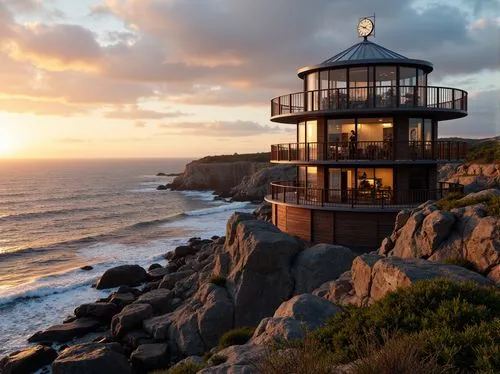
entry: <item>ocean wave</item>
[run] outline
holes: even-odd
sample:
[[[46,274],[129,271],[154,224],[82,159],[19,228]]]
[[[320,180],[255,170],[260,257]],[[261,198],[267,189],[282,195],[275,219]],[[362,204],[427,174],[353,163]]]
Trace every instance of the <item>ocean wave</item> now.
[[[27,219],[38,218],[45,218],[48,216],[63,215],[61,214],[74,213],[86,212],[95,211],[99,211],[101,207],[97,207],[75,208],[76,207],[57,209],[49,210],[34,212],[29,212],[14,214],[8,214],[0,217],[0,221],[4,220],[10,220],[22,221]]]
[[[246,208],[247,206],[251,204],[252,203],[248,201],[246,202],[235,202],[224,205],[217,206],[212,208],[208,208],[197,210],[186,212],[185,211],[184,215],[189,216],[200,216],[220,213],[221,212],[229,211]]]

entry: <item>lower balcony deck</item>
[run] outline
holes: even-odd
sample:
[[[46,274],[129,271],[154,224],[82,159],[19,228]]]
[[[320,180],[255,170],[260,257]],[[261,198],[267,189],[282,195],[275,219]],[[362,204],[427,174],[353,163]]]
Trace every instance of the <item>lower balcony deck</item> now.
[[[398,211],[405,208],[413,208],[429,200],[437,200],[442,198],[452,192],[463,192],[463,186],[458,184],[440,183],[438,188],[434,189],[426,189],[402,191],[378,188],[369,189],[365,190],[348,188],[344,189],[329,189],[305,187],[297,185],[297,182],[279,182],[271,183],[271,193],[264,199],[274,204],[279,204],[313,209],[326,210],[336,210],[341,211],[350,210],[362,212],[393,211]]]

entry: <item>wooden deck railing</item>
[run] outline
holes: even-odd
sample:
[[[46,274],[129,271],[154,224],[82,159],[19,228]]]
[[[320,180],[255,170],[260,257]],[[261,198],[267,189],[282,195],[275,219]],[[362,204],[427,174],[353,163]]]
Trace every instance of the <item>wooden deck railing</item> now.
[[[271,161],[334,161],[357,160],[432,160],[457,161],[462,160],[466,157],[467,151],[467,143],[459,141],[410,141],[402,142],[382,141],[359,141],[355,143],[343,142],[320,143],[319,142],[307,143],[290,143],[271,145]]]
[[[351,208],[359,207],[384,208],[396,208],[401,209],[407,207],[414,207],[428,200],[437,200],[452,192],[463,192],[463,185],[450,183],[440,182],[438,189],[426,189],[402,191],[397,191],[386,189],[376,189],[376,188],[365,190],[345,188],[347,189],[326,189],[300,186],[295,182],[282,182],[271,182],[271,193],[268,197],[268,199],[275,202],[301,206]]]
[[[467,111],[467,92],[459,89],[454,88],[431,86],[372,86],[366,87],[326,89],[296,92],[271,99],[271,116],[274,116],[315,111],[329,111],[383,108],[387,109],[402,108],[414,109],[429,108],[444,109],[448,110]]]

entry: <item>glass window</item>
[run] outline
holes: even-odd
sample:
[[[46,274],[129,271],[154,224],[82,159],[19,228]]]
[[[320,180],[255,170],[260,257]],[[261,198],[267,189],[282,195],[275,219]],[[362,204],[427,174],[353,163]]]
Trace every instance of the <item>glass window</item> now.
[[[415,86],[416,84],[416,78],[417,70],[416,68],[406,67],[400,67],[400,86]]]
[[[357,186],[358,190],[363,191],[368,191],[374,188],[375,186],[375,169],[371,168],[358,168],[357,173]]]
[[[376,168],[375,171],[376,185],[378,189],[380,189],[388,191],[392,191],[393,187],[393,169],[389,168]]]
[[[317,185],[317,167],[307,167],[307,187],[316,187]]]
[[[315,90],[318,89],[318,73],[316,72],[312,73],[309,73],[307,76],[307,91]]]
[[[311,120],[313,121],[307,121],[306,130],[306,142],[308,143],[317,142],[317,121],[315,120]]]
[[[297,138],[298,143],[305,143],[306,139],[306,123],[304,122],[300,122],[298,125],[298,140]]]
[[[424,119],[424,141],[428,142],[432,141],[432,120],[430,119]]]
[[[427,76],[422,69],[419,69],[417,70],[418,74],[418,86],[420,86],[422,87],[427,85]]]
[[[302,187],[306,185],[306,167],[304,166],[299,166],[298,169],[298,185]]]
[[[328,133],[327,136],[328,142],[337,142],[348,143],[349,139],[350,131],[355,129],[355,119],[329,119],[327,122]]]
[[[329,84],[328,75],[329,71],[327,70],[325,70],[320,72],[320,89],[323,90],[327,89],[329,88]]]
[[[329,88],[347,88],[346,69],[338,69],[336,70],[330,70],[330,75],[329,80],[330,78],[330,83]]]
[[[394,66],[377,66],[376,69],[375,75],[376,85],[379,86],[395,86],[396,84],[396,67]]]
[[[360,118],[358,121],[357,136],[358,134],[357,140],[365,142],[382,142],[385,138],[384,134],[388,136],[388,131],[392,131],[392,118],[365,118],[367,119]],[[367,145],[376,146],[373,144],[369,144]],[[358,146],[363,146],[362,144],[358,144]]]
[[[414,118],[410,118],[409,121],[409,141],[412,142],[417,141],[421,141],[422,139],[422,119],[418,118],[418,119]]]

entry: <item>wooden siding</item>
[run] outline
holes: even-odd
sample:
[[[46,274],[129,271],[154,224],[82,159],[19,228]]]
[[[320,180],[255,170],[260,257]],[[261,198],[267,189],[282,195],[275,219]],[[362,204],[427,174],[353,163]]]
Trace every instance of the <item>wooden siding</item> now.
[[[287,230],[287,207],[283,205],[278,205],[277,210],[277,224],[276,226],[281,230],[285,232],[289,232]]]
[[[287,232],[292,233],[297,236],[304,240],[309,241],[311,240],[311,210],[302,208],[287,207],[286,218],[287,216]]]
[[[329,243],[334,243],[334,217],[333,212],[314,210],[312,213],[312,242]]]
[[[277,227],[281,230],[291,235],[295,235],[304,240],[313,242],[339,244],[351,247],[361,247],[369,249],[377,249],[383,239],[391,234],[397,212],[362,212],[318,210],[292,207],[283,205],[273,204],[276,208],[276,216]]]

